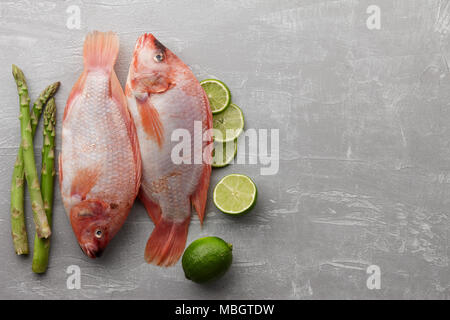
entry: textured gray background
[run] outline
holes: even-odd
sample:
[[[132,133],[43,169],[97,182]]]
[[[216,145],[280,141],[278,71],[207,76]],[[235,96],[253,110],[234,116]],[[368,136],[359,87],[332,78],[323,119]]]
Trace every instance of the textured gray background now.
[[[126,1],[1,1],[0,6],[0,203],[3,209],[0,221],[0,298],[103,298],[199,298],[278,298],[293,299],[352,298],[449,299],[450,295],[449,242],[450,173],[450,70],[447,62],[450,55],[450,1],[418,0],[329,1],[325,0],[283,1]],[[21,66],[27,76],[33,99],[50,82],[62,80],[62,86],[57,96],[58,116],[60,120],[68,93],[82,70],[82,45],[84,34],[93,29],[117,31],[122,41],[116,71],[124,84],[135,40],[143,32],[152,32],[190,66],[199,79],[214,77],[224,80],[232,90],[234,102],[243,108],[247,128],[280,128],[280,172],[273,176],[260,176],[259,165],[236,165],[213,171],[211,182],[213,187],[221,177],[232,172],[242,172],[255,179],[260,195],[257,205],[248,216],[236,219],[220,214],[209,199],[205,224],[201,229],[197,216],[192,219],[188,241],[207,235],[219,236],[234,244],[234,263],[224,279],[202,287],[184,279],[180,263],[168,269],[147,265],[143,258],[144,246],[153,226],[140,203],[136,204],[124,226],[100,260],[89,260],[79,249],[57,194],[55,205],[50,267],[46,275],[40,276],[31,273],[31,258],[16,257],[12,249],[8,211],[10,178],[19,140],[17,95],[10,69],[13,62]],[[82,273],[80,290],[67,290],[66,285],[66,267],[79,264]],[[381,267],[381,290],[368,290],[366,268],[373,263]],[[381,30],[368,30],[366,9],[371,3],[381,7]],[[74,4],[81,8],[81,30],[70,30],[66,27],[67,7]],[[39,131],[35,148],[40,149],[43,140]],[[28,210],[28,231],[33,231],[31,215]]]

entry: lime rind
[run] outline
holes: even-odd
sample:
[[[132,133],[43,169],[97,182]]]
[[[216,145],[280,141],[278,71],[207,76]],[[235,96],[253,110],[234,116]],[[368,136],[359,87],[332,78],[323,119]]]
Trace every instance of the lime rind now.
[[[186,248],[182,258],[182,265],[186,278],[198,283],[205,283],[219,278],[225,274],[232,263],[232,245],[226,242],[222,238],[211,236],[201,238],[194,241]]]
[[[236,156],[237,152],[237,140],[232,140],[234,141],[224,142],[226,143],[218,142],[213,143],[216,145],[222,145],[222,152],[221,154],[217,153],[214,152],[217,150],[221,150],[215,147],[214,146],[213,154],[213,158],[212,167],[219,168],[224,167],[231,163]],[[232,154],[228,155],[227,152],[229,150],[227,145],[230,143],[233,143],[234,147],[234,150]],[[224,156],[224,152],[225,154],[226,158]],[[216,161],[216,159],[218,160],[220,161]]]
[[[214,136],[214,140],[218,142],[223,142],[223,143],[232,141],[238,138],[242,133],[244,129],[245,123],[245,119],[242,110],[235,104],[231,103],[229,107],[221,113],[213,115],[213,123],[214,131],[219,130],[221,133],[221,137]],[[231,132],[228,130],[232,130],[234,131],[232,135],[226,135]]]
[[[239,215],[247,212],[253,207],[256,202],[257,196],[257,189],[255,183],[247,176],[240,174],[230,174],[221,179],[214,189],[213,195],[213,199],[214,203],[219,210],[227,214],[235,215]],[[244,207],[239,207],[235,205],[243,201],[235,201],[233,208],[224,208],[220,203],[223,201],[229,204],[229,202],[226,196],[224,198],[223,196],[230,193],[229,191],[239,191],[240,199],[244,200],[245,198],[247,205]],[[230,179],[230,177],[238,177],[244,179]],[[252,190],[248,190],[248,186],[251,186]],[[245,184],[242,182],[245,181]]]
[[[215,79],[205,79],[200,82],[200,84],[204,89],[210,103],[210,107],[213,114],[219,113],[223,111],[230,105],[231,101],[231,93],[229,89],[222,81]],[[218,96],[218,92],[217,88],[220,88],[222,95]],[[223,101],[222,97],[225,97],[224,101]],[[216,86],[216,89],[213,88]],[[212,85],[212,87],[209,86]]]

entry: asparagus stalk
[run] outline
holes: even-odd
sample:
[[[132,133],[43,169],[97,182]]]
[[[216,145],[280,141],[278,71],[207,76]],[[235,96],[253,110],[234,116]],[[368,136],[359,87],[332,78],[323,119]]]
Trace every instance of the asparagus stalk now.
[[[24,172],[22,152],[21,153],[21,146],[15,162],[11,186],[11,229],[13,242],[16,254],[20,255],[29,253],[27,234],[25,225],[24,206]]]
[[[13,174],[11,186],[11,226],[13,242],[16,254],[20,255],[29,253],[28,243],[25,220],[24,209],[24,166],[22,150],[22,146],[20,146],[16,159]],[[42,109],[49,99],[54,96],[60,86],[60,82],[55,82],[44,89],[34,103],[30,118],[31,118],[32,134],[34,136],[38,122],[42,113]]]
[[[31,201],[32,211],[38,237],[43,238],[48,238],[51,233],[50,227],[48,223],[44,208],[35,161],[33,145],[31,120],[29,106],[30,100],[28,94],[28,90],[24,75],[22,71],[17,66],[13,65],[12,68],[12,72],[17,85],[20,103],[20,124],[21,122],[22,151],[24,163],[24,169]]]
[[[41,189],[47,220],[51,226],[52,220],[52,212],[53,196],[55,171],[54,167],[55,153],[55,128],[56,120],[55,116],[56,112],[56,107],[54,98],[51,98],[48,102],[44,112],[44,127],[43,132],[44,142],[42,151]],[[32,270],[36,273],[43,273],[47,270],[50,244],[50,238],[41,239],[36,235],[35,236],[33,255]]]

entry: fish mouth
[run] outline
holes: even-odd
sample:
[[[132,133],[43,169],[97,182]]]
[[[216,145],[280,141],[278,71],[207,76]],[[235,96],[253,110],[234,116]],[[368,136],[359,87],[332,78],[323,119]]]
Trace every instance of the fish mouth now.
[[[93,259],[97,258],[101,256],[103,252],[103,249],[101,249],[94,245],[90,244],[86,244],[84,245],[80,245],[80,247],[85,254],[89,257]]]

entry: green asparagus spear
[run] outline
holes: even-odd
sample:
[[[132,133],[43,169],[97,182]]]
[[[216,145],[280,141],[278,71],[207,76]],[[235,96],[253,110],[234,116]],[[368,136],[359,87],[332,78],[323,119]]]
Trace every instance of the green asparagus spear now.
[[[53,196],[55,171],[54,167],[55,153],[55,128],[56,120],[55,116],[56,112],[56,107],[54,98],[51,98],[48,102],[44,112],[44,127],[43,132],[44,142],[42,151],[41,189],[45,210],[49,224],[51,225],[52,221],[52,212]],[[33,254],[32,270],[36,273],[43,273],[47,270],[50,244],[50,238],[42,239],[35,235],[34,249]]]
[[[41,93],[38,98],[35,102],[33,106],[32,112],[30,117],[31,119],[31,123],[33,135],[34,135],[36,128],[38,124],[41,113],[43,108],[46,104],[56,93],[59,88],[60,84],[60,82],[58,81],[46,87]]]
[[[28,89],[23,72],[18,67],[14,65],[12,67],[13,75],[17,85],[20,103],[20,116],[19,116],[21,125],[22,151],[24,162],[24,169],[31,201],[33,216],[35,222],[37,235],[41,238],[48,238],[51,233],[50,227],[48,223],[44,208],[35,161],[33,145],[32,132],[30,117]]]
[[[14,168],[11,187],[11,226],[13,242],[15,250],[17,255],[28,254],[29,250],[26,230],[24,210],[24,165],[23,160],[22,147],[20,146],[17,156]],[[31,114],[32,135],[34,136],[38,122],[42,113],[42,109],[49,99],[54,96],[60,86],[60,82],[55,82],[47,87],[43,90],[34,104]]]

